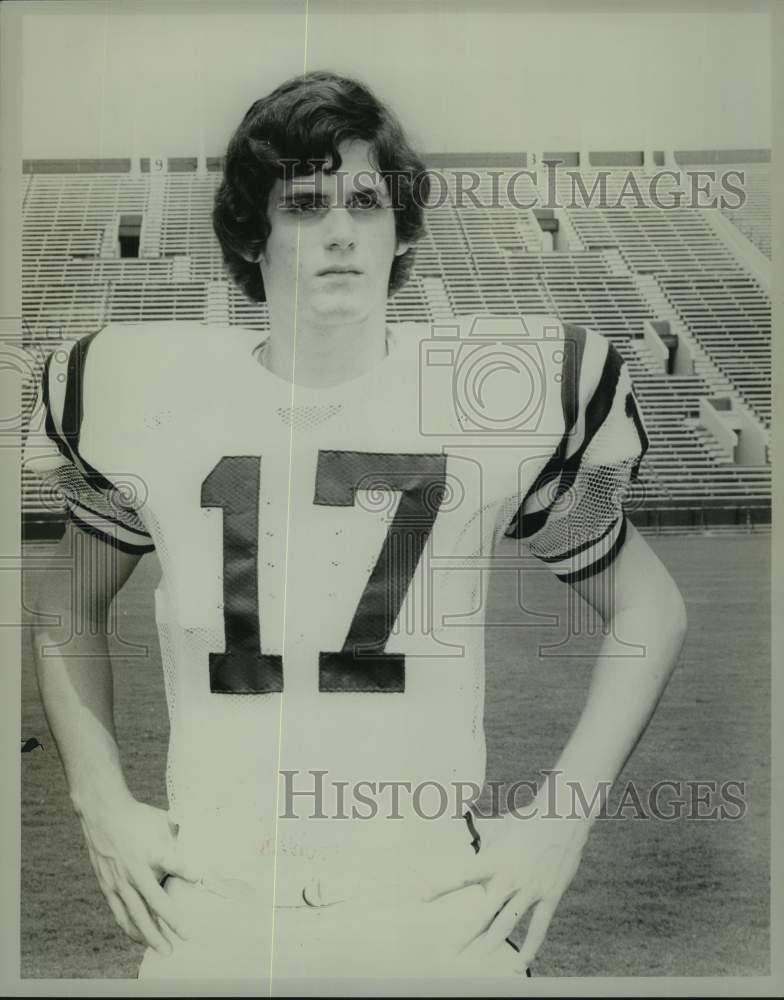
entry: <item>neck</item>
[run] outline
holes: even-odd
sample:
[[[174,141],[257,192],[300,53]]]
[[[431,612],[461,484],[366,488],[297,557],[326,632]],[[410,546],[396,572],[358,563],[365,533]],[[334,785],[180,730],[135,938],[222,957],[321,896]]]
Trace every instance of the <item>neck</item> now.
[[[387,354],[386,329],[383,316],[380,321],[329,325],[313,325],[300,322],[284,324],[278,323],[271,311],[271,333],[260,360],[265,367],[278,377],[305,387],[328,387],[352,380],[364,374],[381,361]]]

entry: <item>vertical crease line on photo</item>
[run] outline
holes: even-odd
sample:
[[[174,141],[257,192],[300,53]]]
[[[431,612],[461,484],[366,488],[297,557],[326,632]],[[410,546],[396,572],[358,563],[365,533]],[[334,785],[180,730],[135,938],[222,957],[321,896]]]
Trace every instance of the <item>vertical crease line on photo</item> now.
[[[108,57],[108,39],[110,10],[110,6],[107,2],[104,7],[103,30],[103,55],[101,79],[100,107],[101,112],[98,142],[98,152],[99,158],[103,157],[104,148],[103,143],[103,135],[105,118],[106,102],[106,88]]]
[[[289,427],[289,449],[287,511],[284,553],[284,571],[282,621],[281,663],[284,678],[280,698],[278,747],[276,776],[276,798],[274,822],[273,869],[271,908],[270,951],[268,971],[268,987],[269,997],[273,996],[273,972],[276,920],[276,909],[279,819],[280,815],[280,771],[283,735],[283,709],[285,693],[285,665],[289,555],[289,543],[292,491],[293,442],[295,425],[293,417],[294,407],[297,329],[298,325],[299,271],[301,228],[302,223],[300,219],[297,231],[296,277],[295,289],[290,400],[290,411],[292,415]],[[309,0],[305,0],[303,53],[303,76],[307,73],[308,53]]]

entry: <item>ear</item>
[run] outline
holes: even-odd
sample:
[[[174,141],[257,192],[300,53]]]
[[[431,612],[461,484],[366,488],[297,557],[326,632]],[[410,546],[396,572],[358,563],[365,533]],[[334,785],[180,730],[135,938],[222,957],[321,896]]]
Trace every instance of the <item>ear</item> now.
[[[395,252],[395,256],[401,256],[407,252],[410,248],[411,244],[407,242],[398,241],[397,246]]]

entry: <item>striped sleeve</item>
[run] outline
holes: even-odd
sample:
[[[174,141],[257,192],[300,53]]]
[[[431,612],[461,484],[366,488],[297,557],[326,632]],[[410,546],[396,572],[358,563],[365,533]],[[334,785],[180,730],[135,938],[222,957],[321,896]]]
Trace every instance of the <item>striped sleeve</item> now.
[[[94,334],[77,341],[62,344],[46,357],[37,391],[37,397],[25,445],[24,464],[41,480],[47,491],[52,491],[61,497],[74,524],[124,552],[141,554],[153,550],[154,544],[137,513],[129,504],[122,489],[90,464],[82,453],[81,436],[87,403],[84,390],[86,361]]]
[[[566,325],[561,391],[566,430],[555,452],[526,495],[506,533],[525,540],[530,550],[564,582],[574,583],[600,572],[612,563],[624,545],[627,523],[623,505],[648,446],[648,439],[632,388],[628,367],[615,347],[601,336],[578,326]]]

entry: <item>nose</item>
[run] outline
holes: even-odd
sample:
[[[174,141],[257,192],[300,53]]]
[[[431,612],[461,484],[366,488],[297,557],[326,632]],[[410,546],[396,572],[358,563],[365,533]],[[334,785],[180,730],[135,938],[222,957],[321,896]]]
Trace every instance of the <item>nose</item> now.
[[[340,250],[353,248],[355,244],[355,224],[350,211],[343,206],[332,206],[326,214],[324,235],[326,248]]]

